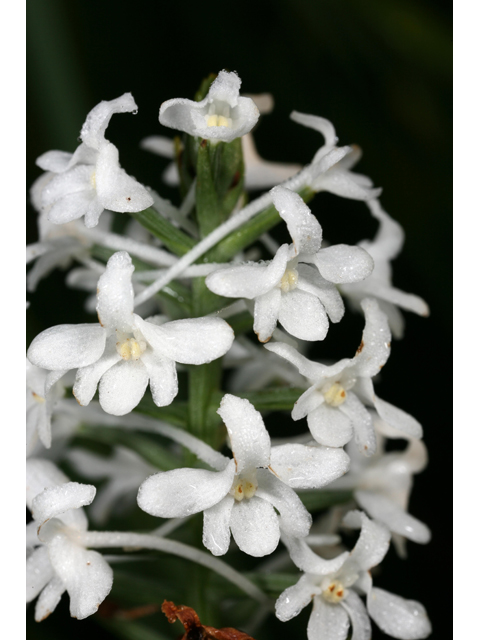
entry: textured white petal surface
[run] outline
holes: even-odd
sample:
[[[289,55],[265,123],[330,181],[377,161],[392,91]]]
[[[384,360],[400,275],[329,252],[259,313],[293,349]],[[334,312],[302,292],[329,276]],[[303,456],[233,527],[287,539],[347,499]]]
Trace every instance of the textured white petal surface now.
[[[315,554],[305,541],[305,540],[282,535],[282,539],[288,550],[292,560],[299,569],[319,576],[323,576],[335,573],[340,570],[345,563],[349,556],[349,552],[345,552],[330,560],[326,560]]]
[[[81,130],[81,140],[87,145],[95,149],[99,149],[105,142],[104,134],[107,127],[113,114],[118,113],[132,112],[138,109],[131,93],[126,93],[118,98],[108,101],[102,101],[89,112]]]
[[[423,429],[419,422],[409,414],[402,410],[381,399],[375,394],[373,403],[378,413],[383,420],[392,426],[410,437],[420,439],[423,435]]]
[[[108,339],[104,354],[94,363],[86,367],[78,368],[73,389],[73,394],[80,405],[87,406],[94,397],[99,382],[104,373],[122,359],[114,347],[115,336]]]
[[[227,494],[231,487],[235,473],[235,465],[233,459],[224,471],[218,472],[196,469],[185,468],[159,473],[149,477],[140,487],[138,494],[137,501],[141,509],[152,515],[165,518],[178,517],[184,517],[208,509],[222,500]]]
[[[28,359],[37,366],[50,370],[67,370],[90,365],[101,357],[105,348],[106,334],[105,330],[98,324],[78,324],[76,325],[58,325],[45,330],[32,341],[27,353]]]
[[[359,281],[364,279],[372,272],[374,265],[373,259],[365,250],[359,247],[340,244],[323,249],[314,255],[314,261],[320,273],[326,280],[336,283],[350,283]]]
[[[325,145],[330,146],[334,146],[338,140],[333,124],[328,120],[319,116],[301,113],[293,110],[289,117],[294,121],[302,125],[313,129],[321,133],[325,139]]]
[[[142,361],[148,372],[150,388],[154,402],[158,407],[169,406],[178,393],[178,382],[175,362],[168,358],[160,357],[154,352],[146,351],[142,356]]]
[[[71,509],[76,509],[90,504],[95,497],[96,489],[93,485],[87,485],[74,482],[69,482],[59,486],[48,488],[43,491],[35,497],[32,503],[32,514],[35,520],[40,524],[49,519],[57,516]]]
[[[376,438],[371,415],[362,403],[351,390],[347,395],[345,402],[341,405],[340,410],[352,421],[355,437],[355,441],[359,450],[367,456],[373,455],[376,450]]]
[[[268,467],[270,460],[270,437],[266,429],[261,415],[248,400],[239,398],[227,393],[223,398],[217,411],[227,428],[236,464],[237,474],[244,470],[250,470],[259,467]]]
[[[387,361],[390,354],[391,333],[388,322],[388,318],[379,308],[377,301],[370,299],[365,299],[360,303],[365,314],[365,326],[362,337],[362,341],[354,359],[354,367],[359,376],[372,377],[377,374]]]
[[[134,293],[131,279],[134,269],[131,258],[126,251],[119,251],[111,256],[107,263],[105,272],[99,278],[97,289],[97,311],[100,324],[105,327],[127,332],[132,331],[133,313],[133,303]]]
[[[296,584],[288,588],[280,595],[275,604],[276,617],[283,622],[285,622],[297,616],[303,608],[307,606],[312,601],[312,583],[309,576],[303,575]]]
[[[218,295],[229,297],[241,297],[249,299],[253,299],[266,293],[280,282],[287,266],[289,249],[287,244],[283,244],[278,250],[273,260],[268,264],[246,264],[218,270],[209,275],[205,281],[208,288]]]
[[[260,342],[267,342],[271,337],[276,327],[280,308],[282,300],[281,292],[279,288],[275,288],[255,300],[254,315],[254,324],[253,328]]]
[[[384,525],[370,520],[363,512],[355,511],[350,511],[344,518],[344,526],[357,528],[361,526],[360,536],[350,555],[349,562],[353,563],[363,570],[368,570],[381,562],[388,550],[390,542],[390,533]]]
[[[224,555],[228,550],[230,543],[230,520],[233,507],[235,500],[231,495],[228,495],[210,508],[204,511],[203,542],[204,546],[215,556]]]
[[[99,398],[100,404],[104,411],[112,415],[119,416],[125,415],[133,410],[137,406],[144,394],[148,384],[148,374],[146,369],[141,360],[133,361],[128,361],[122,360],[106,371],[101,378],[99,386]]]
[[[431,532],[427,526],[406,512],[394,502],[381,494],[369,491],[355,491],[355,497],[358,503],[370,516],[386,525],[390,531],[397,533],[415,542],[425,544],[429,542],[431,538]]]
[[[303,200],[300,195],[291,190],[281,186],[277,186],[270,191],[274,205],[282,218],[286,222],[288,230],[292,238],[296,255],[302,252],[310,254],[316,253],[321,249],[322,235],[322,229],[317,220]]]
[[[281,480],[293,488],[319,488],[342,476],[349,468],[349,456],[341,449],[308,446],[299,444],[286,444],[279,446],[273,447],[271,451],[271,460],[270,467]]]
[[[325,280],[315,268],[307,264],[300,263],[297,268],[299,276],[297,287],[300,290],[315,296],[320,300],[332,322],[337,323],[342,319],[345,311],[345,307],[340,294],[335,285]]]
[[[65,590],[65,586],[60,578],[55,577],[45,587],[40,595],[35,607],[35,621],[39,622],[45,619],[54,611],[60,600]]]
[[[66,170],[69,166],[70,161],[72,158],[72,154],[67,152],[53,150],[43,154],[36,159],[36,164],[45,171],[50,171],[56,173],[60,173]]]
[[[313,601],[313,609],[309,619],[307,630],[308,640],[344,640],[347,638],[348,630],[350,626],[349,618],[345,610],[338,604],[332,604],[327,602],[320,596],[316,596]]]
[[[393,637],[402,640],[414,640],[425,638],[431,634],[432,628],[426,611],[422,604],[416,601],[408,600],[378,588],[373,588],[367,603],[369,614],[379,627],[387,634]]]
[[[324,175],[321,186],[323,191],[327,191],[341,197],[357,200],[367,200],[374,197],[378,197],[381,193],[382,189],[372,189],[360,183],[357,175],[344,170],[345,169],[339,166]]]
[[[312,519],[299,497],[293,490],[267,469],[257,469],[257,477],[259,485],[255,495],[265,500],[272,504],[280,514],[280,525],[282,530],[288,535],[296,537],[305,537],[308,533],[311,527]]]
[[[350,619],[352,627],[352,633],[351,640],[370,640],[371,636],[371,623],[365,606],[363,602],[355,592],[351,590],[345,599],[342,603],[343,608],[346,610]]]
[[[58,200],[51,208],[48,213],[48,220],[53,223],[59,225],[65,224],[84,216],[87,212],[91,204],[95,198],[95,192],[92,190],[86,190],[76,193],[68,194]]]
[[[51,579],[54,574],[46,546],[40,546],[33,551],[26,561],[26,602],[31,602]]]
[[[207,317],[172,321],[160,326],[143,320],[135,315],[135,323],[154,351],[160,355],[184,364],[203,364],[223,356],[231,347],[234,337],[234,332],[224,319]]]
[[[26,505],[31,510],[34,498],[39,494],[46,489],[69,482],[68,477],[52,462],[48,460],[36,458],[29,458],[26,462]]]
[[[290,345],[279,342],[274,342],[264,346],[266,349],[282,357],[296,366],[301,374],[308,378],[317,380],[323,377],[327,377],[330,375],[329,371],[329,367],[323,365],[309,360]]]
[[[95,192],[91,180],[91,176],[93,175],[94,167],[85,165],[78,165],[69,170],[64,173],[55,175],[44,187],[41,194],[43,207],[48,207],[68,196],[78,193],[89,193],[91,198],[95,196]],[[51,220],[50,212],[47,218]],[[67,221],[66,216],[64,221]]]
[[[343,413],[340,409],[328,406],[325,403],[320,406],[308,414],[307,421],[310,430],[315,440],[320,444],[329,447],[342,447],[351,440],[353,433],[353,424],[349,417]]]
[[[316,384],[308,389],[305,393],[303,393],[295,403],[291,415],[293,420],[298,420],[303,418],[315,410],[324,403],[324,395],[318,390]]]
[[[280,308],[278,316],[278,320],[289,333],[297,338],[309,341],[323,340],[328,332],[328,319],[324,308],[318,298],[297,288],[294,290],[282,295]]]
[[[262,557],[271,553],[277,548],[280,537],[278,518],[272,504],[254,496],[252,498],[238,502],[233,505],[230,522],[231,532],[235,541],[240,549],[249,555],[256,557]]]

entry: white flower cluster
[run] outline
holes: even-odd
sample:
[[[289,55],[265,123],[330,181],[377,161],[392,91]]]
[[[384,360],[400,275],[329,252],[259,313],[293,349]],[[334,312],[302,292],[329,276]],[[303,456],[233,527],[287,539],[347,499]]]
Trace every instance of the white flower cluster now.
[[[431,539],[428,527],[407,512],[414,476],[428,462],[420,424],[411,416],[376,395],[374,379],[390,358],[392,336],[403,335],[401,308],[428,316],[428,306],[418,297],[393,288],[390,263],[404,243],[401,227],[382,209],[370,179],[350,171],[361,155],[357,147],[339,147],[332,123],[320,117],[293,112],[292,120],[320,132],[326,140],[309,165],[301,167],[263,161],[256,152],[250,131],[272,107],[271,98],[239,96],[241,81],[235,72],[220,71],[202,100],[171,99],[160,106],[159,123],[187,134],[175,147],[182,151],[164,177],[171,184],[182,181],[181,161],[188,148],[200,166],[200,148],[210,153],[211,191],[205,197],[206,181],[194,180],[178,208],[128,175],[119,165],[117,148],[104,137],[111,115],[138,109],[130,93],[96,106],[87,116],[75,154],[51,150],[36,161],[45,172],[32,187],[32,202],[39,215],[39,242],[27,248],[27,261],[37,261],[28,275],[31,292],[53,268],[81,265],[66,281],[94,293],[98,322],[50,327],[34,338],[27,352],[27,500],[33,519],[27,526],[27,603],[38,597],[34,618],[41,621],[53,611],[65,590],[69,593],[71,616],[81,619],[93,614],[112,588],[113,571],[101,554],[88,548],[141,548],[162,550],[211,567],[258,600],[266,598],[256,585],[215,556],[225,556],[233,539],[239,550],[256,558],[272,554],[282,540],[291,560],[304,574],[277,599],[276,616],[287,622],[314,600],[307,631],[309,640],[346,639],[351,625],[355,640],[371,638],[370,616],[386,634],[405,640],[427,637],[432,629],[423,605],[373,587],[370,571],[387,553],[391,537],[401,557],[406,555],[406,539],[425,544]],[[152,516],[186,522],[191,515],[203,512],[203,544],[210,553],[165,538],[177,522],[151,535],[131,532],[89,531],[83,507],[92,504],[97,488],[69,480],[58,467],[67,462],[81,478],[105,481],[89,514],[101,525],[135,505]],[[379,225],[376,239],[353,246],[323,244],[322,227],[304,200],[321,191],[365,202]],[[335,557],[325,560],[312,551],[310,532],[319,529],[300,497],[306,492],[335,498],[336,490],[351,492],[351,502],[335,508],[345,527],[360,528],[359,539],[350,553],[338,547]],[[309,360],[304,353],[311,343],[328,339],[329,322],[339,323],[345,312],[344,299],[365,316],[365,327],[356,355],[327,363]],[[218,150],[243,136],[245,189],[271,189],[245,207],[241,191],[213,232],[199,233],[202,217],[238,185],[238,166],[227,165],[234,154],[221,156]],[[110,459],[69,444],[82,424],[95,439],[95,428],[122,429],[129,439],[113,445]],[[291,396],[292,421],[306,420],[309,431],[273,443],[260,412],[284,408]],[[268,210],[274,224],[284,221],[292,242],[278,246],[263,228],[243,242],[250,220]],[[137,430],[160,436],[167,466],[157,465],[124,442],[134,442]],[[137,214],[124,237],[111,232],[111,223],[117,213]],[[172,158],[172,141],[152,136],[142,147]],[[208,258],[208,250],[219,251],[227,239],[234,248],[221,264]],[[388,438],[408,441],[404,451],[385,452]],[[251,244],[258,238],[272,256],[265,261]],[[248,338],[232,327],[239,318],[253,331]],[[340,523],[337,517],[323,533],[338,537]],[[181,452],[187,450],[190,466],[182,468]],[[219,450],[223,443],[232,451],[230,457]],[[221,377],[221,358],[230,375]],[[215,172],[223,157],[221,180]]]

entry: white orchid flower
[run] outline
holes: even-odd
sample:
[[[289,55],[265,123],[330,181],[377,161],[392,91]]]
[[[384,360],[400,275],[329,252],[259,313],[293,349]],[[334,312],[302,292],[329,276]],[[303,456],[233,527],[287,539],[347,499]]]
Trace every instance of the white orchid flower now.
[[[345,148],[337,148],[336,144],[338,140],[333,124],[325,118],[293,111],[289,117],[296,122],[319,132],[324,136],[325,143],[317,152],[308,168],[309,177],[308,184],[315,192],[326,191],[342,197],[358,200],[367,200],[379,196],[382,190],[372,188],[373,182],[366,176],[349,171],[361,159],[361,149],[355,145]],[[338,159],[326,172],[323,168],[322,162],[326,155],[335,150],[340,151]]]
[[[239,95],[241,80],[235,72],[220,71],[218,75],[211,85],[207,96],[200,102],[179,98],[168,100],[161,105],[159,115],[159,122],[165,126],[185,132],[190,135],[217,141],[229,142],[248,133],[257,123],[259,116],[259,111],[253,100]]]
[[[53,174],[43,187],[41,198],[43,208],[48,208],[48,220],[56,224],[64,224],[85,216],[85,227],[95,227],[104,209],[120,212],[133,212],[142,211],[153,204],[153,199],[145,188],[120,167],[118,149],[103,136],[113,113],[135,112],[138,108],[131,94],[127,93],[114,100],[101,102],[89,113],[80,133],[82,143],[73,154],[59,151],[50,151],[37,158],[37,166]]]
[[[93,502],[96,490],[94,486],[72,482],[50,461],[31,458],[27,462],[27,506],[32,511],[33,521],[27,525],[27,545],[29,553],[26,565],[27,574],[26,599],[29,603],[39,595],[35,610],[35,621],[41,621],[53,612],[66,589],[70,597],[70,612],[73,618],[83,619],[93,614],[111,590],[113,579],[112,569],[98,552],[87,550],[82,542],[82,535],[88,530],[88,523],[82,507]]]
[[[354,437],[359,450],[369,457],[375,452],[376,444],[375,433],[371,416],[365,405],[374,407],[382,419],[405,434],[415,438],[422,438],[422,427],[412,416],[382,400],[374,392],[372,378],[382,369],[390,354],[391,334],[386,316],[379,308],[376,300],[366,299],[361,302],[366,321],[361,343],[354,358],[346,358],[330,366],[308,360],[289,345],[278,343],[269,344],[264,347],[284,358],[296,366],[313,384],[297,401],[292,412],[292,419],[297,420],[306,417],[309,428],[315,440],[325,446],[342,447]]]
[[[291,487],[306,486],[322,486],[343,474],[348,467],[348,459],[345,453],[331,449],[291,445],[271,448],[270,438],[260,414],[249,401],[227,394],[223,398],[218,412],[224,421],[230,438],[234,459],[225,458],[224,470],[210,471],[202,469],[179,469],[155,474],[146,480],[139,489],[138,504],[146,512],[158,517],[184,517],[204,510],[203,544],[216,556],[226,554],[230,543],[230,531],[240,549],[249,555],[260,557],[272,553],[278,545],[281,530],[295,537],[307,536],[311,523],[311,517]]]
[[[296,585],[288,588],[281,594],[276,603],[276,616],[283,621],[289,621],[313,600],[313,607],[307,629],[308,640],[346,640],[351,625],[354,640],[371,640],[370,616],[385,634],[403,640],[415,640],[427,637],[431,632],[431,625],[424,607],[418,602],[405,599],[378,588],[373,588],[369,569],[380,563],[389,548],[390,534],[383,525],[373,522],[362,512],[352,511],[345,516],[344,525],[355,528],[361,527],[360,537],[350,553],[346,552],[331,561],[324,560],[315,554],[304,541],[287,537],[283,538],[294,563],[305,572]],[[362,601],[358,594],[367,596],[367,607]]]
[[[27,359],[26,364],[26,428],[27,434],[26,438],[27,456],[33,452],[39,438],[44,447],[50,448],[52,439],[51,428],[52,412],[59,399],[64,396],[65,387],[58,379],[63,375],[52,377],[47,370],[39,368],[32,364]]]
[[[344,305],[334,283],[355,282],[366,277],[373,270],[373,261],[367,253],[358,247],[339,245],[321,249],[322,229],[315,217],[299,195],[279,185],[271,191],[274,204],[287,225],[294,244],[284,244],[278,250],[271,262],[247,264],[219,269],[207,277],[206,284],[214,293],[227,297],[255,299],[254,318],[254,330],[261,342],[269,341],[278,321],[292,336],[309,341],[324,340],[328,330],[328,317],[333,322],[339,322],[343,316]]]
[[[220,318],[199,318],[178,320],[159,326],[133,313],[133,291],[131,279],[134,268],[129,254],[120,250],[109,259],[105,273],[99,278],[97,311],[100,324],[59,325],[46,330],[36,337],[30,346],[27,356],[34,365],[56,372],[78,369],[73,392],[80,405],[87,406],[92,399],[99,384],[100,405],[108,413],[119,416],[130,412],[141,400],[149,383],[155,405],[164,407],[172,402],[178,391],[175,362],[187,364],[203,364],[223,356],[233,343],[234,334],[228,324]]]
[[[427,466],[427,450],[423,441],[409,437],[374,415],[373,420],[377,438],[377,449],[374,455],[368,458],[360,454],[351,441],[345,448],[351,460],[349,472],[330,485],[327,489],[353,489],[356,502],[369,516],[385,525],[392,532],[392,540],[400,557],[406,557],[406,539],[422,544],[428,543],[431,538],[431,532],[425,524],[408,513],[408,503],[413,484],[413,475],[421,472]],[[385,452],[386,438],[407,439],[408,444],[405,451]]]
[[[367,251],[373,259],[375,264],[373,272],[363,281],[355,283],[341,285],[341,292],[354,307],[358,310],[361,299],[367,296],[377,298],[381,309],[387,314],[394,337],[399,338],[403,337],[404,329],[404,320],[399,308],[416,313],[425,317],[429,315],[429,307],[423,299],[416,295],[403,292],[392,285],[392,273],[391,262],[401,251],[404,241],[404,232],[401,226],[386,213],[382,208],[379,201],[373,199],[366,203],[372,214],[380,223],[375,237],[372,241],[364,240],[358,245]]]

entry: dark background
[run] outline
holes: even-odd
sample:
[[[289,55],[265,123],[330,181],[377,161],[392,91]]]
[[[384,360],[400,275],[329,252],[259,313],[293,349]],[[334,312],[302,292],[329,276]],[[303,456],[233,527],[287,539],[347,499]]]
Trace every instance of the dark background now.
[[[431,0],[266,0],[240,3],[49,0],[27,0],[27,187],[41,172],[35,165],[35,158],[49,149],[74,150],[85,115],[101,100],[110,100],[130,90],[139,106],[138,116],[116,115],[108,128],[108,138],[119,147],[122,166],[139,180],[152,186],[175,202],[176,193],[162,186],[158,177],[168,161],[139,150],[138,141],[147,135],[172,133],[158,124],[158,108],[166,98],[192,97],[203,77],[224,68],[239,72],[244,93],[272,92],[276,105],[272,114],[263,118],[254,136],[261,155],[269,160],[308,163],[322,141],[320,136],[288,120],[293,109],[326,117],[334,123],[341,144],[358,143],[365,153],[357,169],[383,188],[382,205],[406,230],[406,245],[394,265],[394,285],[425,298],[432,309],[429,320],[407,313],[405,339],[395,342],[379,390],[380,396],[409,412],[423,424],[431,463],[423,474],[416,477],[410,511],[433,528],[433,541],[426,547],[409,543],[409,560],[401,561],[390,550],[376,584],[400,595],[421,601],[427,608],[434,627],[433,638],[450,637],[450,591],[444,572],[450,558],[451,346],[451,28],[450,3]],[[83,296],[63,286],[64,273],[57,271],[30,296],[28,340],[48,325],[91,320],[81,312]],[[311,204],[329,241],[351,243],[373,236],[376,227],[363,204],[320,193]],[[41,639],[67,633],[72,640],[86,632],[95,636],[99,629],[91,619],[77,624],[68,619],[66,597],[50,619],[39,625],[31,624],[32,608],[28,611],[30,637]],[[335,327],[325,342],[325,356],[346,357],[357,348],[363,322],[353,315],[342,324],[351,331],[339,350],[336,345],[344,330]],[[29,207],[26,241],[36,241],[35,215]],[[383,636],[375,627],[374,638]]]

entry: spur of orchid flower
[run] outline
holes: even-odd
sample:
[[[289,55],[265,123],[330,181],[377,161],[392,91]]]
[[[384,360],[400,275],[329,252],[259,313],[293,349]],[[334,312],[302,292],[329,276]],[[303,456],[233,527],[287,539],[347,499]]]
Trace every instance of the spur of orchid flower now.
[[[384,526],[369,519],[362,511],[351,511],[344,517],[344,525],[353,528],[361,528],[359,539],[351,552],[346,552],[331,560],[323,560],[310,549],[305,541],[284,536],[282,538],[290,553],[291,558],[298,568],[305,572],[296,585],[288,588],[281,594],[276,603],[276,617],[285,622],[294,617],[313,600],[313,607],[307,629],[308,640],[343,640],[347,638],[351,625],[354,640],[371,640],[370,616],[384,633],[401,640],[418,640],[431,634],[431,625],[424,607],[419,602],[408,600],[379,588],[374,588],[369,570],[380,563],[388,551],[391,536]],[[366,608],[359,595],[365,595],[367,599]]]
[[[241,81],[236,72],[220,71],[211,85],[208,93],[204,99],[198,102],[182,98],[171,99],[161,104],[159,115],[159,122],[165,126],[185,132],[192,136],[218,141],[229,142],[249,132],[257,123],[259,116],[259,111],[253,99],[239,96]]]
[[[297,420],[306,417],[309,428],[315,440],[325,446],[342,447],[354,437],[358,448],[363,454],[370,456],[375,452],[376,444],[375,433],[371,416],[365,405],[373,406],[383,420],[403,433],[415,438],[422,438],[422,427],[412,416],[379,398],[374,391],[372,379],[382,368],[387,361],[390,354],[391,333],[386,315],[380,310],[377,302],[372,299],[364,299],[361,304],[365,315],[365,326],[361,343],[354,358],[345,358],[330,366],[308,360],[290,345],[277,342],[264,346],[270,351],[284,358],[296,366],[313,384],[297,401],[292,412],[292,419]]]
[[[94,486],[72,482],[50,461],[30,457],[27,461],[27,507],[32,511],[33,521],[27,525],[26,600],[30,602],[39,596],[35,609],[35,620],[39,622],[52,613],[66,590],[70,597],[70,612],[73,618],[83,619],[93,614],[111,590],[113,579],[113,571],[100,553],[86,549],[82,541],[82,536],[88,529],[87,519],[82,508],[93,501],[96,491]]]
[[[175,361],[187,364],[203,364],[223,356],[230,349],[234,336],[233,331],[223,319],[209,317],[172,321],[160,326],[133,313],[134,297],[131,279],[134,268],[129,254],[120,250],[109,259],[105,272],[99,279],[97,309],[99,324],[59,325],[46,330],[34,339],[27,353],[30,362],[51,372],[53,377],[72,369],[77,369],[73,393],[80,404],[86,407],[92,399],[99,384],[100,405],[108,413],[119,416],[130,412],[141,400],[149,383],[155,405],[164,407],[172,402],[178,391]]]
[[[265,263],[251,263],[219,269],[206,278],[206,286],[216,294],[227,297],[244,298],[255,301],[254,312],[254,330],[261,342],[269,341],[278,321],[292,335],[300,339],[312,341],[325,339],[328,329],[328,316],[332,322],[340,322],[344,312],[344,304],[334,284],[345,282],[355,282],[368,276],[373,268],[373,261],[365,251],[345,245],[338,245],[322,249],[322,228],[300,196],[291,190],[278,186],[271,190],[272,201],[285,222],[294,243],[281,245],[272,261]]]
[[[225,458],[224,468],[216,472],[202,469],[179,469],[158,473],[149,477],[140,487],[137,500],[140,508],[154,516],[166,518],[183,517],[204,511],[203,544],[215,555],[224,555],[230,546],[230,531],[239,548],[247,554],[258,557],[272,553],[278,545],[281,530],[295,537],[307,536],[311,523],[311,517],[292,488],[323,486],[345,473],[348,467],[348,458],[342,450],[292,445],[271,447],[270,438],[260,414],[248,400],[225,394],[217,411],[225,423],[232,447],[233,459]]]
[[[95,227],[104,209],[119,212],[136,212],[144,210],[153,204],[153,199],[146,189],[120,167],[118,149],[103,136],[113,113],[136,112],[137,106],[131,94],[126,93],[115,100],[100,102],[88,115],[79,135],[82,142],[73,154],[60,151],[50,151],[37,158],[37,165],[49,173],[51,179],[46,178],[41,194],[42,207],[48,210],[48,220],[56,224],[65,224],[85,215],[85,227]]]

